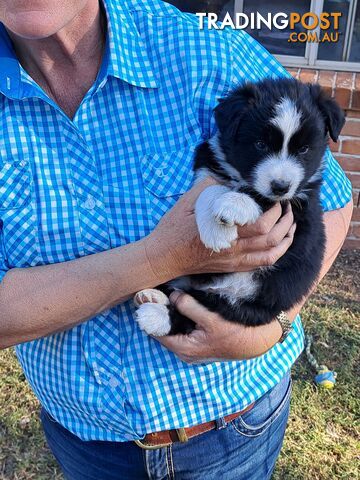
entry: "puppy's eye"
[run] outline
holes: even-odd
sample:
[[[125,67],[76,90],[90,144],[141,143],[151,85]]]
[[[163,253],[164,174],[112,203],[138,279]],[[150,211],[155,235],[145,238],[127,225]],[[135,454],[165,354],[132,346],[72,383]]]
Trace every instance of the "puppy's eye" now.
[[[259,151],[263,151],[267,150],[267,146],[263,141],[259,140],[255,142],[255,146]]]
[[[306,154],[308,152],[309,148],[309,146],[308,145],[304,145],[306,146],[302,146],[298,151],[298,154]]]

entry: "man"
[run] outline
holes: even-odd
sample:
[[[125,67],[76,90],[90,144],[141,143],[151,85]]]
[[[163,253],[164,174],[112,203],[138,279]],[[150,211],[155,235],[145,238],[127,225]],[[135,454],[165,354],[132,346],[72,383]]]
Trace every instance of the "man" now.
[[[42,420],[48,443],[68,479],[214,478],[235,479],[269,479],[283,440],[289,407],[290,389],[289,370],[303,348],[303,332],[297,309],[287,313],[293,322],[291,332],[281,344],[282,327],[276,320],[265,327],[249,328],[231,324],[209,312],[186,295],[173,295],[177,308],[199,325],[192,335],[155,340],[142,333],[134,321],[133,293],[187,273],[246,271],[275,262],[290,246],[295,229],[291,211],[281,219],[278,205],[264,215],[254,226],[239,228],[240,240],[227,252],[212,255],[200,244],[192,210],[199,192],[212,182],[208,179],[185,194],[192,184],[191,164],[195,145],[216,133],[212,112],[217,100],[240,82],[284,74],[282,67],[244,32],[199,31],[197,20],[158,0],[26,0],[0,0],[0,20],[3,24],[0,39],[0,124],[0,233],[0,336],[2,349],[14,344],[24,372],[43,407]],[[351,186],[329,152],[322,195],[327,233],[327,250],[322,275],[326,273],[342,245],[351,216]],[[170,440],[163,447],[157,440],[155,432]],[[140,448],[154,440],[156,449]],[[223,358],[224,362],[208,362],[207,358]]]

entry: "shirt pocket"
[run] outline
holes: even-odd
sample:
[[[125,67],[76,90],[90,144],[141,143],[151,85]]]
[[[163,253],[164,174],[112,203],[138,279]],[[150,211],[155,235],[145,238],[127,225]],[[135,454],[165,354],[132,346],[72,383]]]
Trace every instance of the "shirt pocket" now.
[[[39,264],[39,256],[37,226],[37,220],[33,205],[33,179],[29,160],[2,161],[0,158],[0,218],[2,223],[3,235],[3,242],[5,261],[8,268],[34,266]]]
[[[148,212],[153,221],[153,226],[156,226],[164,214],[174,205],[181,195],[190,189],[192,185],[194,176],[193,169],[194,154],[196,146],[189,146],[179,150],[166,153],[157,153],[145,155],[141,160],[141,169],[143,182],[147,198],[147,204]]]
[[[12,209],[12,210],[21,208],[26,202],[30,201],[32,189],[32,181],[29,163],[27,160],[19,160],[12,162],[4,162],[0,160],[0,211]]]

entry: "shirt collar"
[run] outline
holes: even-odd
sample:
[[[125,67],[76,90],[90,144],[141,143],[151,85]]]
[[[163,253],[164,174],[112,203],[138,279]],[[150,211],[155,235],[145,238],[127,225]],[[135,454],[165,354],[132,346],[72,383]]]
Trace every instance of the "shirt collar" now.
[[[2,23],[0,23],[0,66],[1,64],[0,73],[0,92],[9,97],[17,97],[19,92],[20,82],[20,71],[19,64],[14,51],[9,37]]]
[[[154,88],[158,87],[145,44],[138,30],[134,19],[125,2],[113,0],[103,0],[104,7],[106,12],[108,28],[107,36],[106,51],[103,62],[108,62],[104,74],[114,76],[136,86],[146,88]],[[11,98],[24,98],[24,90],[21,86],[21,76],[19,63],[4,25],[0,23],[0,92]]]
[[[108,68],[107,73],[123,80],[133,85],[148,88],[155,88],[158,86],[147,51],[146,46],[138,30],[133,17],[127,6],[127,2],[115,0],[102,0],[106,11],[108,28],[108,40],[107,44],[108,52]]]

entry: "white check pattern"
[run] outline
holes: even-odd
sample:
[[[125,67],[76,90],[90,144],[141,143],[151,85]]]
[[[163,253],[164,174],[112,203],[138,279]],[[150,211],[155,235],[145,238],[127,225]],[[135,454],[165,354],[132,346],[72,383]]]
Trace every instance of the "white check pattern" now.
[[[230,31],[199,31],[197,17],[180,12],[159,0],[105,0],[109,25],[107,49],[99,76],[71,122],[19,66],[4,28],[0,32],[0,279],[9,269],[62,262],[136,241],[149,233],[163,215],[192,184],[191,166],[195,146],[216,132],[212,112],[217,100],[241,81],[284,75],[284,71],[274,58],[245,33]],[[303,349],[303,331],[299,317],[292,332],[283,344],[278,344],[262,357],[247,361],[218,362],[195,366],[187,365],[140,330],[133,319],[134,304],[128,301],[71,330],[17,346],[16,351],[26,376],[38,398],[52,416],[69,430],[84,440],[126,441],[141,438],[145,433],[198,424],[240,410],[272,388],[290,368]],[[351,199],[351,187],[342,170],[328,151],[322,198],[324,210],[340,208]]]

